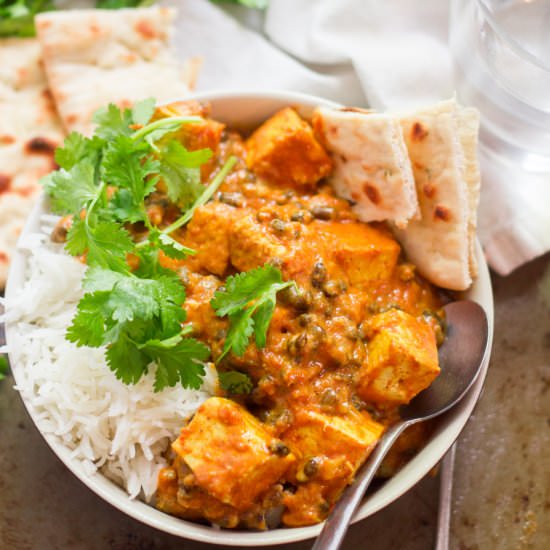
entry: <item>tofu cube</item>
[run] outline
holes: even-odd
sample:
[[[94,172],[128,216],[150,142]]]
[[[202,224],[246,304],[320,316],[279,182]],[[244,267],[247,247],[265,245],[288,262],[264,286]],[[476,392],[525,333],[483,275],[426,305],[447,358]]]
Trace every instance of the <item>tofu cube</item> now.
[[[290,526],[306,525],[316,523],[325,518],[329,511],[347,485],[351,482],[356,471],[374,448],[384,429],[382,425],[355,411],[351,411],[344,416],[331,416],[311,410],[303,410],[295,412],[295,424],[281,437],[297,457],[297,461],[288,478],[295,482],[298,488],[294,494],[286,496],[284,501],[286,509],[283,519],[284,524]],[[325,508],[320,507],[324,502]]]
[[[250,137],[246,143],[248,167],[257,174],[271,182],[284,186],[292,186],[297,187],[312,186],[332,171],[332,163],[330,157],[314,136],[312,129],[292,108],[285,108],[274,115],[258,128]]]
[[[193,475],[195,484],[212,497],[241,511],[248,509],[254,504],[255,500],[263,494],[284,475],[295,459],[291,452],[281,452],[285,447],[265,429],[263,425],[239,404],[224,398],[212,397],[203,403],[189,424],[183,428],[179,437],[172,445],[173,449],[189,468]]]
[[[275,258],[282,259],[288,255],[288,250],[273,234],[268,227],[256,222],[254,216],[247,216],[234,223],[231,232],[229,242],[230,259],[233,266],[241,271],[247,271],[263,265],[267,262]]]
[[[287,444],[297,458],[296,469],[300,471],[301,461],[315,457],[320,457],[321,461],[326,460],[338,463],[340,467],[340,473],[346,477],[353,474],[366,458],[378,440],[384,429],[382,425],[365,417],[358,412],[352,410],[344,416],[334,416],[321,413],[314,410],[300,410],[295,413],[295,422],[282,436],[283,441]],[[321,468],[319,472],[320,477],[329,480],[334,474],[334,470],[330,475]]]
[[[333,260],[346,274],[350,284],[359,286],[377,280],[386,279],[390,277],[396,266],[400,250],[399,244],[392,238],[390,234],[382,230],[363,223],[340,223],[314,222],[309,226],[312,231],[323,234],[325,238],[327,249],[332,251]]]
[[[429,325],[400,310],[391,309],[373,317],[369,324],[371,338],[368,344],[368,361],[363,364],[359,372],[358,393],[361,398],[374,403],[399,405],[407,403],[417,394],[429,386],[439,373],[438,355],[434,331]]]
[[[235,211],[232,207],[218,202],[211,202],[201,207],[197,208],[186,230],[184,245],[196,250],[197,254],[188,258],[185,264],[194,271],[203,270],[222,277],[228,267],[229,259],[229,235]]]

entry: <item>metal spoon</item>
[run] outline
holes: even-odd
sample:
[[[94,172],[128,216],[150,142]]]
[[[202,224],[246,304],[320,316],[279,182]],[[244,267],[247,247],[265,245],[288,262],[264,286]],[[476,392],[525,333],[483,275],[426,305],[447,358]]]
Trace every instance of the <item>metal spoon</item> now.
[[[400,410],[401,421],[391,427],[384,433],[373,452],[358,473],[355,480],[346,490],[333,509],[313,547],[313,550],[338,550],[345,536],[350,522],[381,462],[400,434],[408,427],[416,423],[433,418],[445,412],[455,405],[468,391],[476,379],[488,349],[488,324],[486,315],[482,307],[472,301],[460,301],[448,304],[445,308],[448,329],[445,341],[439,350],[440,374],[431,385]]]

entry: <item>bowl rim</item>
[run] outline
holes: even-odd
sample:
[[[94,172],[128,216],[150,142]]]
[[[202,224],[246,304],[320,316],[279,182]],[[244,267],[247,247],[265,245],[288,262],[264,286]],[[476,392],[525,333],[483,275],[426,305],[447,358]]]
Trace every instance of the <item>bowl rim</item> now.
[[[130,499],[126,491],[99,472],[91,474],[85,471],[82,463],[72,460],[70,451],[52,434],[44,433],[38,428],[37,419],[38,414],[31,403],[19,392],[24,405],[39,432],[56,455],[75,476],[102,499],[129,516],[147,525],[173,535],[205,543],[244,547],[255,546],[266,546],[296,542],[316,537],[324,524],[292,528],[281,528],[265,531],[224,530],[187,521],[165,513],[137,499]],[[426,446],[393,477],[365,499],[354,516],[353,523],[362,520],[385,507],[416,485],[442,458],[460,434],[468,420],[481,394],[490,358],[494,328],[493,296],[489,271],[480,245],[476,238],[476,255],[479,267],[478,277],[468,292],[463,295],[480,303],[486,311],[489,327],[489,340],[480,375],[467,395],[458,406],[445,414]],[[277,90],[263,91],[219,90],[198,93],[164,102],[194,100],[211,102],[214,110],[219,103],[238,100],[269,101],[273,103],[272,113],[284,105],[293,105],[310,109],[318,105],[339,107],[338,103],[308,94]],[[22,287],[27,263],[26,253],[18,248],[13,255],[5,291],[7,302]],[[47,207],[47,200],[43,193],[26,221],[20,240],[39,230],[40,217]],[[5,324],[8,349],[12,328],[9,319]],[[17,364],[11,363],[12,372],[17,386],[19,378]]]

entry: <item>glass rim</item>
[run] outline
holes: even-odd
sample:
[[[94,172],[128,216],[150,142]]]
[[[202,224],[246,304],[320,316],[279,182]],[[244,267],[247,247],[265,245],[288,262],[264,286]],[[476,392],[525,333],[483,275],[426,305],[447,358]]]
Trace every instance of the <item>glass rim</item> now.
[[[477,3],[482,10],[486,19],[493,29],[496,34],[502,37],[513,51],[518,55],[539,68],[547,72],[550,72],[550,65],[545,64],[541,59],[522,46],[522,45],[506,31],[501,26],[495,19],[493,15],[493,11],[487,3],[487,0],[477,0]]]

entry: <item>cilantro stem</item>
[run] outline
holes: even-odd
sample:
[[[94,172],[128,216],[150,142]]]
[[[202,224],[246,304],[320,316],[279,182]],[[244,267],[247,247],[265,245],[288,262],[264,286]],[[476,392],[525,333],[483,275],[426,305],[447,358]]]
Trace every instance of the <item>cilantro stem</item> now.
[[[174,129],[174,131],[182,125],[186,123],[198,123],[204,120],[200,117],[196,116],[182,116],[178,117],[173,117],[160,119],[146,125],[133,133],[131,139],[135,141],[139,140],[147,134],[161,127],[177,124],[177,128]]]
[[[206,203],[213,195],[219,187],[226,177],[236,164],[237,160],[236,156],[231,156],[225,163],[224,165],[212,181],[206,188],[203,193],[199,196],[190,208],[179,219],[161,231],[163,234],[169,234],[186,224],[191,220],[196,209]]]
[[[86,225],[90,226],[89,225],[89,217],[94,208],[102,194],[106,186],[105,182],[101,181],[98,188],[96,195],[92,201],[86,212]]]

